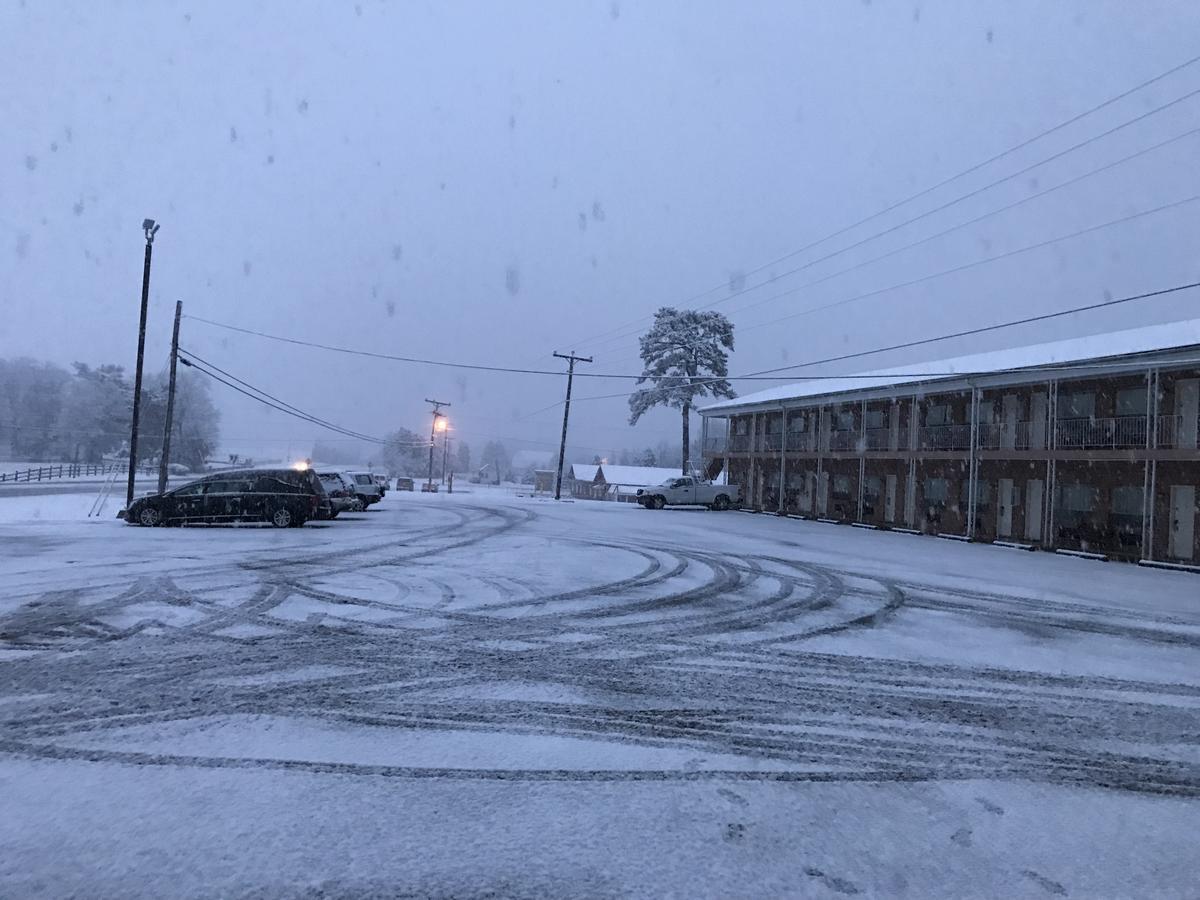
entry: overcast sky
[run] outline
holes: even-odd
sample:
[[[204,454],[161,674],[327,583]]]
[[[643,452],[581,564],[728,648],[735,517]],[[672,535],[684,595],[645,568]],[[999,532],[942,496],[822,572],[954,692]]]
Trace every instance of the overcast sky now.
[[[1012,181],[764,287],[758,285],[1200,88],[1199,64],[840,238],[743,279],[739,277],[1189,59],[1200,46],[1200,3],[1145,0],[669,2],[82,2],[0,1],[0,355],[134,364],[145,216],[162,222],[155,249],[147,355],[152,372],[164,366],[175,300],[190,314],[252,329],[379,352],[477,363],[561,369],[551,350],[594,354],[593,372],[638,372],[636,330],[658,305],[716,303],[737,325],[733,373],[785,365],[1180,283],[1200,277],[1200,203],[1187,203],[1044,248],[804,317],[802,311],[1200,195],[1200,140],[1194,135],[973,226],[808,288],[801,285],[943,230],[1200,125],[1200,97],[1193,97]],[[371,434],[429,423],[425,396],[448,400],[457,432],[477,449],[490,437],[505,437],[513,450],[557,446],[563,378],[478,373],[374,360],[293,347],[185,320],[182,344],[242,378],[313,413]],[[1194,292],[900,357],[872,357],[857,368],[1195,315],[1200,299]],[[573,404],[572,446],[600,451],[678,438],[678,414],[658,412],[630,430],[623,398]],[[303,450],[320,432],[214,386],[227,446],[247,452]],[[625,391],[625,382],[579,379],[578,398]]]

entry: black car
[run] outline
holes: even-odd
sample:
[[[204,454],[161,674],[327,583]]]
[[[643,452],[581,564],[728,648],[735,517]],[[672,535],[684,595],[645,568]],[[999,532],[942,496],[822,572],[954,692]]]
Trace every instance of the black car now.
[[[146,526],[183,524],[187,522],[224,523],[252,521],[268,522],[277,527],[301,526],[309,519],[328,517],[330,502],[316,473],[309,469],[253,469],[216,473],[164,493],[145,496],[134,501],[122,515],[128,523]]]

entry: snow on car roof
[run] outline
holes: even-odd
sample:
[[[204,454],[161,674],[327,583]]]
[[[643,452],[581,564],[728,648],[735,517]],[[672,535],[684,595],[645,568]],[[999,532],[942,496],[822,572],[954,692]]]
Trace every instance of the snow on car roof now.
[[[803,381],[775,387],[712,404],[697,410],[704,414],[773,402],[847,393],[897,385],[953,379],[962,375],[997,372],[1083,362],[1200,345],[1200,318],[1086,336],[873,370],[846,377]],[[939,373],[939,377],[930,377],[929,373]]]

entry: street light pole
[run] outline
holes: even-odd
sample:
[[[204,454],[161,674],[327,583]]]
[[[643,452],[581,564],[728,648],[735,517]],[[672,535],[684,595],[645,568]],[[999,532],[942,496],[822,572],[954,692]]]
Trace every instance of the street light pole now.
[[[441,480],[444,485],[446,479],[446,472],[448,452],[448,445],[450,438],[448,428],[443,430],[443,457],[441,473]]]
[[[148,305],[149,282],[151,267],[153,241],[159,227],[152,218],[143,220],[143,228],[145,236],[145,250],[138,345],[137,352],[130,438],[126,509],[132,504],[134,495],[137,460],[137,449],[143,369],[144,350]]]
[[[432,492],[433,488],[433,481],[432,477],[433,469],[434,450],[438,419],[445,416],[440,411],[441,407],[449,407],[451,404],[441,401],[427,399],[424,401],[433,405],[430,441],[429,448],[429,457],[426,492]]]

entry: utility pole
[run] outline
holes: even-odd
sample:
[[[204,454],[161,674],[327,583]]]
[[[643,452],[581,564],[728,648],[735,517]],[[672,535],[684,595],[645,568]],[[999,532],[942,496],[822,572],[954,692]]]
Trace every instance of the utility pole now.
[[[439,411],[443,407],[449,408],[451,404],[441,401],[427,399],[426,397],[425,401],[433,406],[432,415],[431,431],[429,449],[429,460],[426,491],[432,492],[433,488],[433,478],[432,480],[435,440],[439,418],[444,418],[444,414]]]
[[[446,483],[446,472],[448,453],[448,446],[450,438],[449,431],[447,428],[443,434],[443,457],[441,473],[441,479],[442,483]]]
[[[171,435],[173,424],[173,415],[176,387],[176,378],[179,344],[179,334],[182,309],[182,302],[177,300],[172,337],[169,373],[168,397],[159,472],[158,490],[160,494],[165,492],[167,483],[170,452]]]
[[[584,357],[576,356],[573,350],[570,354],[561,354],[556,351],[552,356],[568,360],[568,376],[564,409],[564,414],[555,487],[555,499],[560,500],[562,476],[565,452],[574,366],[576,362],[592,363],[592,357]]]
[[[137,457],[138,428],[139,423],[144,351],[148,303],[148,296],[153,240],[160,226],[152,219],[146,218],[143,223],[146,244],[145,249],[138,345],[136,362],[129,457],[126,510],[133,503]]]

